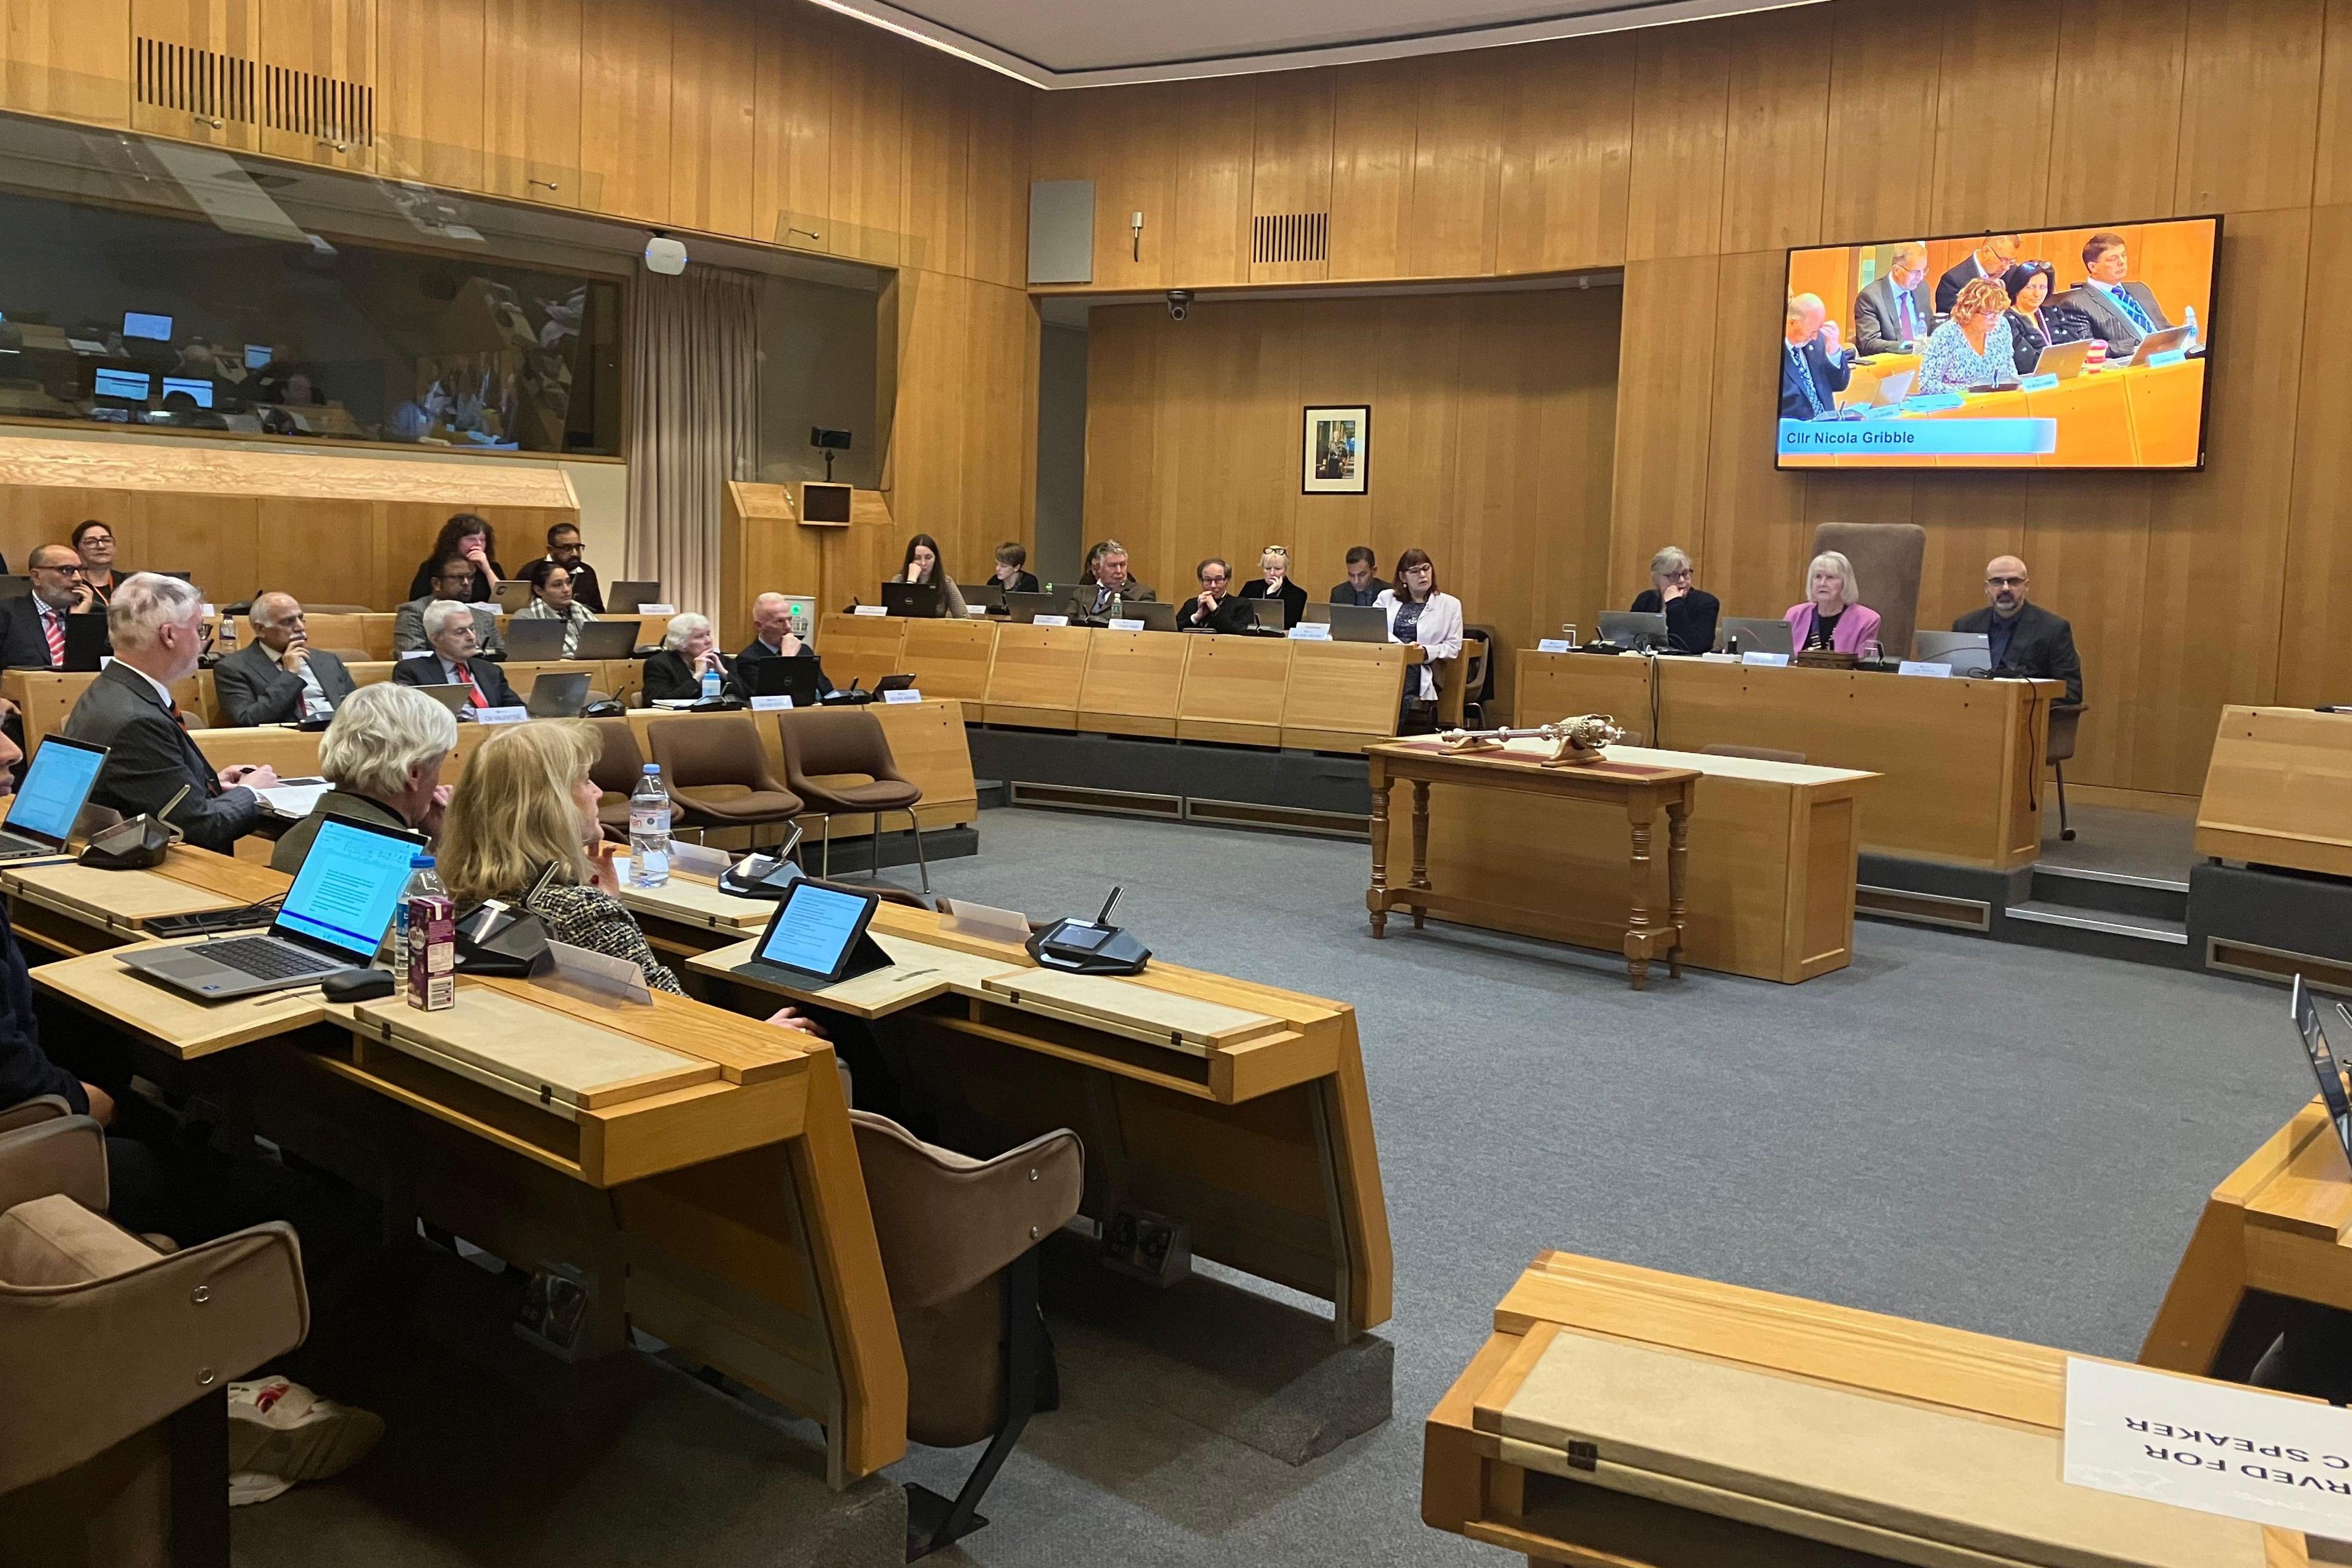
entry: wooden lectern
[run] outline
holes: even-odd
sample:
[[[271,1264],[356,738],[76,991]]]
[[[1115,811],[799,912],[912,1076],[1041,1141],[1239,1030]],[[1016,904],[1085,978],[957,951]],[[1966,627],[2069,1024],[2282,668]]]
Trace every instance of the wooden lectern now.
[[[719,643],[730,653],[747,646],[752,637],[751,605],[759,594],[769,592],[814,595],[820,616],[843,610],[854,598],[877,603],[878,584],[899,569],[905,542],[898,536],[887,498],[880,491],[832,487],[848,492],[847,523],[816,521],[803,515],[796,491],[824,489],[816,484],[801,487],[730,480],[725,489],[721,538]]]

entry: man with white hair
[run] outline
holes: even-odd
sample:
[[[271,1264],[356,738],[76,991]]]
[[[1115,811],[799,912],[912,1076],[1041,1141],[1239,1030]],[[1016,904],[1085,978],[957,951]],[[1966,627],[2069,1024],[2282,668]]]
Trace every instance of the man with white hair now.
[[[226,853],[254,826],[261,808],[254,790],[277,784],[271,767],[232,766],[215,771],[188,736],[170,688],[194,672],[204,647],[202,594],[179,579],[142,572],[121,582],[108,606],[108,625],[115,656],[79,700],[61,731],[68,737],[109,748],[89,800],[125,815],[157,814],[180,829],[190,845]]]
[[[478,639],[473,605],[446,599],[429,602],[422,616],[429,648],[425,653],[401,658],[394,665],[393,679],[403,686],[457,685],[470,689],[465,707],[468,712],[484,708],[514,707],[523,704],[498,665],[478,655]]]
[[[1780,419],[1813,420],[1834,411],[1836,394],[1844,390],[1851,381],[1851,360],[1843,349],[1836,323],[1826,321],[1826,307],[1817,295],[1803,293],[1790,296],[1786,309],[1780,408]]]
[[[249,614],[255,638],[252,645],[224,657],[214,669],[215,688],[228,724],[236,727],[328,719],[355,686],[338,656],[308,646],[306,616],[301,605],[289,594],[270,591],[255,599]]]
[[[454,554],[433,568],[426,595],[401,604],[395,612],[394,642],[394,657],[425,649],[428,644],[423,618],[425,611],[436,603],[468,602],[464,596],[474,591],[478,568],[472,559]],[[478,650],[494,659],[504,658],[505,652],[498,631],[496,605],[474,604]]]
[[[273,870],[298,873],[322,824],[333,818],[436,837],[452,790],[441,781],[442,769],[457,745],[457,720],[442,704],[408,686],[387,682],[359,689],[341,706],[320,741],[318,769],[335,787],[279,838],[270,860]]]
[[[755,599],[752,609],[755,636],[753,642],[735,657],[735,674],[740,692],[747,696],[756,692],[756,675],[759,664],[775,658],[799,658],[817,661],[816,653],[792,630],[791,603],[782,594],[763,593]],[[816,684],[819,694],[829,693],[835,688],[818,665]]]

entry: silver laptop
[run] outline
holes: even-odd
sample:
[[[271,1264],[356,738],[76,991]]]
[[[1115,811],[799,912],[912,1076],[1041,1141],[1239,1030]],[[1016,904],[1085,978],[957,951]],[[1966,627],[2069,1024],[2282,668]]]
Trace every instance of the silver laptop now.
[[[527,700],[527,710],[531,718],[577,718],[586,704],[590,677],[587,671],[565,672],[550,671],[539,674]]]
[[[1385,643],[1391,640],[1387,611],[1378,606],[1326,605],[1333,640],[1344,642]],[[1318,606],[1309,605],[1310,613]]]
[[[642,624],[635,621],[614,621],[601,620],[582,627],[573,658],[582,660],[619,660],[633,658]]]
[[[1663,613],[1604,612],[1599,617],[1601,638],[1624,648],[1663,648],[1668,645],[1666,620]]]
[[[2073,342],[2047,344],[2041,350],[2036,361],[2033,374],[2052,375],[2062,381],[2073,379],[2082,372],[2092,344],[2089,339]]]
[[[4,826],[0,826],[0,862],[63,853],[107,755],[106,748],[53,734],[40,740],[26,768],[23,784],[9,804]]]
[[[661,584],[656,581],[622,581],[614,584],[606,597],[608,614],[627,615],[636,613],[643,604],[661,602]]]
[[[496,598],[501,611],[510,616],[528,607],[533,597],[533,589],[529,580],[510,579],[500,583],[496,592]]]
[[[1990,673],[1991,666],[1988,634],[1920,630],[1914,635],[1917,658],[1920,662],[1948,664],[1955,676],[1982,677]]]
[[[458,714],[473,702],[473,691],[469,686],[459,684],[429,684],[417,687],[418,690],[440,702],[454,714]]]
[[[509,620],[505,630],[505,643],[508,658],[514,660],[541,661],[560,659],[566,624],[559,620],[519,617]]]
[[[1917,378],[1918,372],[1912,370],[1891,374],[1884,376],[1879,380],[1871,398],[1872,405],[1891,406],[1901,404],[1908,395]]]
[[[1717,630],[1721,651],[1792,654],[1794,650],[1793,630],[1787,621],[1777,617],[1768,618],[1727,617]]]
[[[410,875],[412,857],[425,846],[424,837],[334,817],[324,821],[268,933],[219,939],[184,946],[129,951],[121,955],[125,965],[157,982],[202,1000],[227,999],[307,985],[335,973],[373,963]]]
[[[2126,363],[2131,365],[2146,365],[2158,354],[2168,352],[2187,350],[2190,342],[2191,330],[2184,326],[2159,329],[2142,337]]]
[[[1145,630],[1167,632],[1177,631],[1177,607],[1174,604],[1153,601],[1129,606],[1129,616],[1143,621]]]
[[[1250,608],[1255,617],[1256,631],[1283,633],[1286,630],[1284,602],[1278,598],[1245,598],[1239,601]]]
[[[1062,600],[1053,594],[1042,592],[1034,594],[1006,592],[1003,602],[1013,622],[1024,624],[1032,622],[1038,614],[1060,614],[1063,607]]]

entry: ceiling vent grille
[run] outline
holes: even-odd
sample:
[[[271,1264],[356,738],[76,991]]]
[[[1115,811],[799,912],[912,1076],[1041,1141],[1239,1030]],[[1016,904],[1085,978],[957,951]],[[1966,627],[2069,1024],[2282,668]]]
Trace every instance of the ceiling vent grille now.
[[[1314,212],[1260,216],[1254,218],[1253,263],[1270,264],[1327,261],[1328,213]]]
[[[143,104],[183,111],[217,124],[227,121],[251,122],[254,119],[255,68],[253,60],[142,36],[136,41],[136,97]]]
[[[264,123],[271,129],[305,136],[342,147],[373,145],[373,89],[364,85],[299,69],[271,66],[264,68],[263,96]]]

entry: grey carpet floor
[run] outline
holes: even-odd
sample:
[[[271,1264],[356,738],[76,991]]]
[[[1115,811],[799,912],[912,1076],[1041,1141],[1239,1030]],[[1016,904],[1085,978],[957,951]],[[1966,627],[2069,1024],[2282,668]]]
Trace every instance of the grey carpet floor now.
[[[983,815],[981,856],[935,865],[934,889],[1040,914],[1093,913],[1112,881],[1125,886],[1118,914],[1166,960],[1345,1000],[1358,1008],[1395,1251],[1396,1418],[1298,1469],[1092,1385],[1072,1389],[1064,1410],[1036,1419],[988,1499],[991,1527],[936,1560],[1034,1568],[1243,1563],[1504,1563],[1503,1553],[1426,1529],[1417,1518],[1421,1419],[1487,1333],[1495,1301],[1538,1248],[1561,1248],[2117,1357],[2133,1356],[2208,1190],[2309,1095],[2277,989],[1876,922],[1861,922],[1852,967],[1796,988],[1699,973],[1634,994],[1607,956],[1439,926],[1370,941],[1360,905],[1369,857],[1362,845],[1013,809]],[[950,1492],[976,1454],[917,1451],[893,1473]],[[339,1510],[336,1531],[355,1563],[401,1560],[363,1551],[363,1521]],[[745,1561],[714,1542],[709,1555],[666,1552],[662,1563]]]
[[[2078,835],[2073,843],[2062,841],[2054,798],[2045,796],[2043,806],[2044,837],[2041,858],[2043,865],[2185,881],[2197,858],[2194,848],[2194,819],[2086,804],[2073,805],[2067,817]]]

